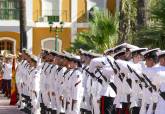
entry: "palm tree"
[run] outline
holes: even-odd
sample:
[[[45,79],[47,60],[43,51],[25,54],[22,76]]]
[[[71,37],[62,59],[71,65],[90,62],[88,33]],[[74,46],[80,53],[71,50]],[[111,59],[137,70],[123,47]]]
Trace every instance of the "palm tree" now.
[[[19,14],[20,14],[19,18],[20,16],[20,50],[21,52],[22,48],[27,48],[27,41],[26,26],[26,0],[19,0],[20,10]]]
[[[90,22],[90,31],[88,32],[83,32],[79,34],[77,34],[77,38],[73,44],[71,49],[74,50],[82,48],[88,50],[94,50],[96,52],[102,52],[106,49],[112,47],[116,44],[117,40],[117,29],[118,25],[117,16],[112,16],[107,10],[105,11],[94,11],[94,15],[91,21]]]
[[[147,11],[146,12],[147,7],[146,9],[147,4],[147,0],[137,0],[137,30],[139,30],[143,27],[146,26],[147,20],[147,13],[146,15]]]
[[[137,10],[136,7],[136,0],[120,0],[119,13],[119,35],[118,44],[125,42],[130,42],[132,39],[133,34],[135,33],[135,29],[136,17],[137,16],[136,11]]]
[[[134,42],[136,44],[140,46],[143,46],[153,48],[160,47],[161,49],[165,49],[165,44],[164,46],[165,42],[165,18],[164,14],[165,10],[164,5],[165,7],[165,0],[158,0],[154,7],[152,7],[151,13],[151,17],[152,23],[151,23],[140,31],[138,32],[137,37]]]

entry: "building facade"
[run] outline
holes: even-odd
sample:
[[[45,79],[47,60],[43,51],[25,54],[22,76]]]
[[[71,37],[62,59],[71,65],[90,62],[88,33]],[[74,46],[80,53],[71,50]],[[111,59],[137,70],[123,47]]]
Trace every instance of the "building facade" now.
[[[27,42],[29,51],[37,55],[42,50],[40,49],[45,48],[54,49],[58,42],[58,50],[64,50],[70,47],[72,42],[74,41],[75,37],[78,32],[86,31],[90,28],[89,27],[88,21],[89,15],[88,16],[90,9],[96,6],[102,9],[107,9],[111,11],[113,13],[118,6],[118,1],[116,0],[26,0],[26,16],[27,28],[26,26],[27,34]],[[19,25],[19,0],[0,0],[0,50],[10,50],[12,54],[16,54],[19,50],[20,46]],[[50,22],[53,21],[53,27],[60,27],[60,22],[62,21],[64,22],[63,31],[60,31],[58,37],[57,43],[55,43],[55,40],[56,34],[54,31],[50,31]]]

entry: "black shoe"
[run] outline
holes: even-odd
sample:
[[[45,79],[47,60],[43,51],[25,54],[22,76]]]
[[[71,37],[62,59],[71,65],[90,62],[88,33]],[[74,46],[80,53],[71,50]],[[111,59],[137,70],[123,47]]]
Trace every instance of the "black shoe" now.
[[[25,112],[27,111],[25,110],[27,109],[23,108],[21,109],[20,110],[20,111]]]
[[[57,114],[57,111],[55,110],[51,110],[51,114]]]

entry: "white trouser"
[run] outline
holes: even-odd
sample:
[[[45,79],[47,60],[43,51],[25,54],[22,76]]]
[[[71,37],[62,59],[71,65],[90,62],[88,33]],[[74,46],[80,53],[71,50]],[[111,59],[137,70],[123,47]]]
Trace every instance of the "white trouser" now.
[[[72,104],[72,101],[69,97],[64,99],[65,101],[65,106],[67,104],[67,106],[65,112],[67,114],[72,114],[71,111],[72,106],[71,108]],[[68,105],[67,103],[68,101],[69,103]]]
[[[147,104],[143,102],[141,107],[140,112],[139,114],[147,114],[147,109],[146,111]]]
[[[51,108],[51,101],[49,100],[51,100],[48,95],[48,92],[47,91],[43,93],[43,101],[45,105],[47,108]]]
[[[71,111],[71,114],[80,114],[80,108],[81,100],[76,100],[78,101],[73,104],[72,102],[73,108]]]
[[[91,111],[90,98],[90,96],[89,95],[85,95],[84,98],[85,98],[84,102],[83,99],[81,103],[81,108],[84,109],[89,110],[87,111]]]
[[[32,93],[32,107],[33,105],[32,112],[34,114],[40,114],[40,107],[39,98],[34,95],[36,94]]]
[[[148,111],[147,109],[147,114],[153,114],[153,104],[152,102],[149,106]]]
[[[160,98],[157,104],[157,105],[156,109],[155,114],[165,114],[165,110],[164,106],[165,108],[165,103],[164,99]]]
[[[92,113],[95,114],[100,114],[100,103],[98,103],[98,98],[94,97],[93,97],[92,101],[93,109]],[[99,98],[99,100],[100,100],[100,99]]]
[[[57,94],[56,96],[57,108],[57,113],[59,114],[60,113],[64,113],[65,111],[65,106],[62,106],[62,101],[60,99],[60,95]]]
[[[20,103],[22,99],[21,95],[22,93],[21,83],[17,83],[17,90],[19,94],[19,99],[18,103]]]
[[[55,94],[54,97],[51,93],[50,97],[51,99],[51,107],[53,110],[57,110],[57,105],[56,98]]]

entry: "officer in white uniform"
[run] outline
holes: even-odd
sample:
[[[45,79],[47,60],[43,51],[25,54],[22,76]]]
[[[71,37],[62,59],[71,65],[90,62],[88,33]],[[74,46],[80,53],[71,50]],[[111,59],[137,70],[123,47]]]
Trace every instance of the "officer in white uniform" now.
[[[73,56],[72,59],[74,63],[74,72],[72,74],[71,81],[72,79],[71,90],[71,97],[72,101],[71,106],[71,114],[80,114],[80,105],[82,100],[83,94],[82,79],[82,69],[80,69],[81,65],[80,60],[80,58]]]
[[[90,78],[90,77],[86,70],[90,69],[89,68],[89,64],[90,62],[93,57],[88,54],[89,52],[83,50],[79,50],[81,51],[80,54],[82,66],[83,72],[82,71],[83,77],[82,85],[84,90],[83,97],[81,104],[81,114],[91,114],[92,112],[92,108],[90,102],[90,94],[88,92],[88,86],[89,88],[88,84],[87,86],[88,78]]]
[[[59,65],[57,71],[56,69],[57,76],[56,80],[57,84],[56,82],[57,86],[56,84],[57,88],[57,92],[56,96],[57,98],[56,97],[57,101],[57,110],[58,108],[57,112],[61,114],[65,113],[64,98],[62,93],[63,87],[63,77],[64,73],[67,69],[64,65],[63,67],[64,54],[60,53],[58,54],[59,58]]]
[[[165,106],[164,104],[165,104],[164,88],[165,80],[164,74],[165,72],[165,51],[160,51],[156,54],[158,55],[159,63],[160,66],[152,69],[152,71],[150,71],[153,76],[154,74],[154,80],[153,78],[152,82],[156,87],[157,90],[153,92],[155,93],[152,94],[152,98],[153,106],[152,111],[149,112],[157,114],[163,114],[165,112],[163,107]]]
[[[165,71],[165,51],[163,51],[158,54],[161,69],[158,73],[158,75],[157,79],[153,80],[156,81],[152,83],[155,83],[158,88],[160,91],[160,92],[161,93],[157,94],[158,100],[157,98],[157,103],[155,111],[155,114],[164,114],[165,112],[165,108],[164,110],[165,104],[165,75],[164,77]]]
[[[43,56],[42,54],[43,58],[42,56],[43,61],[42,66],[40,77],[40,101],[41,105],[40,103],[41,109],[41,113],[44,113],[42,114],[46,113],[47,108],[46,105],[47,107],[47,102],[50,100],[46,98],[48,98],[47,95],[45,88],[46,87],[45,84],[45,79],[46,81],[45,76],[45,71],[49,66],[48,62],[46,61],[48,61],[48,57],[49,53],[47,50],[45,50]]]
[[[19,101],[20,103],[18,105],[20,109],[24,109],[25,105],[25,103],[21,101],[25,100],[24,99],[22,96],[24,91],[23,88],[24,90],[23,85],[24,71],[23,70],[26,63],[27,65],[26,55],[27,51],[24,49],[22,50],[21,59],[22,59],[19,66],[18,67],[16,73],[17,73],[16,76],[16,82],[19,82],[20,84],[20,88],[17,89],[19,89],[18,93],[19,91]],[[18,74],[18,78],[17,76]],[[19,86],[18,84],[17,86]]]
[[[118,72],[117,73],[115,77],[115,84],[117,87],[117,95],[115,99],[114,103],[116,106],[116,113],[118,113],[129,114],[130,102],[130,97],[132,86],[130,82],[131,82],[130,75],[128,71],[127,70],[127,66],[128,62],[131,58],[131,54],[130,49],[136,49],[139,47],[125,43],[115,47],[114,50],[114,55],[115,63],[114,61],[115,70],[116,68]],[[118,64],[120,65],[117,65]],[[125,70],[127,71],[124,71]]]
[[[127,64],[127,61],[125,61],[125,52],[126,54],[125,50],[122,51],[120,51],[114,55],[115,62],[118,63],[116,64],[118,65],[114,64],[115,69],[119,70],[118,71],[116,75],[115,76],[115,84],[117,87],[117,95],[115,99],[114,103],[116,106],[116,113],[128,113],[128,104],[127,104],[128,102],[127,95],[130,91],[129,92],[130,88],[127,83],[125,79],[126,77],[127,76],[128,76],[127,72],[123,72],[124,69],[122,69],[126,67],[123,65]]]
[[[139,86],[140,82],[138,77],[133,73],[131,73],[132,86],[131,99],[131,104],[130,109],[131,107],[131,113],[134,114],[139,114],[141,105],[141,97],[140,97],[142,93],[142,88]],[[139,75],[142,71],[142,68],[144,68],[144,62],[142,60],[143,58],[141,57],[143,57],[141,53],[147,50],[147,48],[138,48],[140,49],[135,49],[131,50],[132,56],[132,61],[130,61],[130,65],[132,69],[133,68]]]
[[[51,114],[57,114],[57,105],[56,96],[57,90],[55,89],[56,87],[56,71],[58,67],[57,63],[58,64],[57,52],[53,51],[50,53],[50,54],[54,56],[54,61],[53,59],[52,65],[50,71],[49,81],[48,81],[50,85],[50,86],[49,90],[50,88],[49,92],[50,91],[51,105],[51,110],[52,108]]]
[[[92,107],[92,114],[97,114],[101,113],[100,107],[101,105],[101,95],[102,85],[103,80],[100,75],[101,74],[96,72],[98,67],[99,69],[102,66],[104,66],[103,62],[102,64],[102,59],[101,55],[93,53],[89,53],[89,57],[90,56],[92,60],[90,61],[89,68],[88,72],[89,72],[88,76],[87,85],[88,94],[90,95],[90,103]],[[95,59],[92,59],[93,58]]]
[[[21,57],[22,54],[19,54],[18,58],[17,56],[17,62],[16,75],[16,83],[19,96],[18,103],[17,101],[18,107],[19,109],[21,106],[21,98],[22,100],[21,96],[22,92],[21,85],[22,78],[21,71],[21,66],[23,62],[23,61]]]
[[[67,67],[66,65],[67,69],[64,74],[63,77],[63,81],[64,85],[63,83],[63,88],[62,92],[64,99],[65,113],[66,114],[70,114],[71,112],[71,83],[72,85],[71,81],[73,80],[70,80],[70,76],[71,76],[73,71],[72,66],[71,67],[72,61],[70,55],[64,55],[66,56],[65,59],[67,59]]]
[[[40,73],[38,69],[37,68],[37,59],[39,59],[35,56],[32,56],[31,60],[31,64],[30,65],[31,69],[29,73],[30,75],[31,81],[30,85],[30,89],[31,95],[30,95],[32,100],[31,102],[33,107],[32,109],[32,113],[35,114],[40,114],[40,106],[39,99],[39,95],[40,87],[39,89],[40,85],[39,86],[40,82],[39,84],[40,80]]]
[[[145,60],[146,67],[145,69],[144,67],[142,72],[147,75],[147,76],[152,82],[153,78],[153,77],[149,72],[152,68],[157,67],[157,57],[156,52],[160,49],[151,49],[153,50],[149,50],[143,53]],[[153,97],[149,97],[147,96],[152,96],[152,92],[148,89],[150,88],[145,88],[145,86],[143,90],[142,101],[142,106],[140,112],[140,114],[147,114],[151,113],[153,105],[152,98]]]
[[[12,72],[12,56],[11,55],[7,55],[7,57],[5,57],[5,61],[2,69],[3,71],[3,77],[5,88],[5,94],[9,99],[10,97],[11,86]]]

